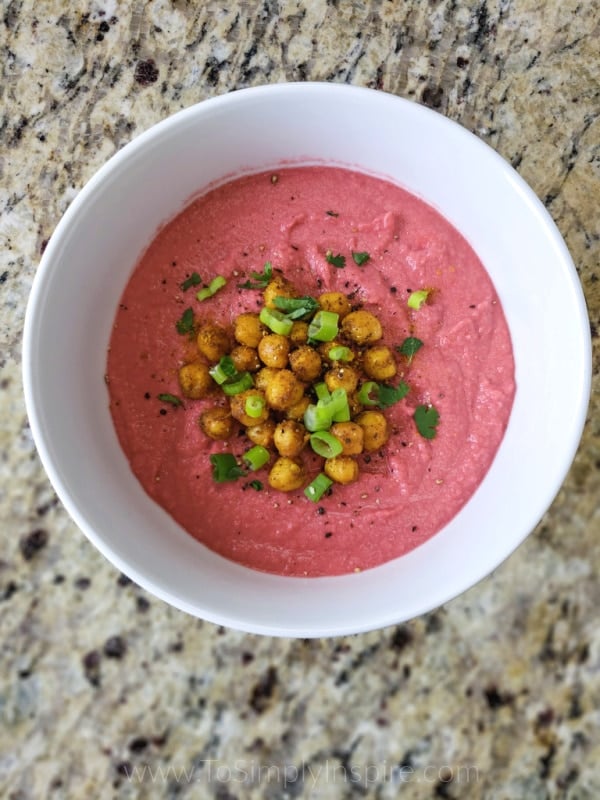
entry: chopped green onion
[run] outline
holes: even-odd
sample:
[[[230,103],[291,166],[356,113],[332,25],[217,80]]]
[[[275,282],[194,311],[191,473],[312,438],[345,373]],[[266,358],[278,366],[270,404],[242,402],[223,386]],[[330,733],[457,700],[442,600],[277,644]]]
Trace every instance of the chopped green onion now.
[[[427,289],[423,289],[421,290],[414,291],[409,295],[407,303],[410,308],[417,310],[419,310],[426,301],[429,295],[431,290]]]
[[[210,456],[210,460],[212,467],[212,474],[214,481],[218,483],[230,481],[234,481],[245,474],[244,470],[238,463],[236,458],[230,453],[214,454]]]
[[[319,402],[317,405],[311,404],[307,407],[303,418],[304,424],[307,430],[312,432],[320,430],[326,430],[332,425],[332,419],[329,410]]]
[[[199,274],[194,271],[185,281],[180,284],[182,291],[186,291],[190,288],[199,285],[201,282],[201,278]]]
[[[281,311],[285,312],[285,316],[290,320],[300,319],[315,312],[319,307],[318,302],[313,298],[309,296],[304,296],[300,298],[290,298],[282,296],[276,296],[274,299],[275,306]]]
[[[327,459],[336,457],[341,454],[343,450],[343,446],[339,439],[326,430],[313,432],[310,438],[310,443],[313,450],[319,455]]]
[[[328,400],[331,396],[329,390],[325,382],[320,382],[314,385],[314,390],[318,400]]]
[[[265,400],[259,395],[249,395],[245,401],[245,412],[249,417],[256,418],[260,417],[263,411],[265,404]]]
[[[171,404],[176,407],[178,406],[182,406],[183,404],[182,400],[178,396],[168,393],[161,393],[163,394],[158,394],[157,398],[162,402]]]
[[[237,373],[235,377],[229,379],[221,385],[221,387],[224,393],[229,396],[234,396],[253,387],[254,383],[252,376],[249,372],[243,372],[241,373]]]
[[[209,373],[216,382],[221,385],[226,381],[236,376],[237,374],[237,370],[233,361],[230,356],[223,356],[218,363],[209,369]]]
[[[309,325],[308,334],[309,339],[311,339],[322,342],[332,341],[338,333],[338,325],[339,315],[334,312],[324,310],[320,310],[315,315]]]
[[[367,252],[360,252],[352,251],[352,257],[354,261],[358,266],[362,266],[367,263],[370,259],[370,254]]]
[[[335,388],[331,394],[331,398],[327,403],[327,407],[329,411],[332,421],[338,422],[343,421],[348,421],[350,418],[350,410],[346,390],[342,388]]]
[[[291,332],[293,325],[293,321],[287,317],[280,311],[276,309],[274,310],[264,307],[261,311],[259,317],[262,323],[275,333],[286,336]]]
[[[353,359],[353,354],[349,347],[343,346],[336,346],[329,349],[328,355],[331,360],[345,361],[349,361]]]
[[[192,333],[194,326],[194,316],[193,309],[190,307],[184,311],[181,318],[176,322],[176,326],[177,332],[181,334]]]
[[[270,456],[269,451],[264,447],[260,445],[256,445],[251,448],[243,455],[243,459],[251,471],[256,471],[269,462]]]
[[[333,482],[328,476],[321,472],[305,489],[304,492],[305,496],[310,500],[314,502],[318,502],[329,488],[332,486]]]
[[[360,403],[365,406],[375,406],[378,404],[379,394],[379,387],[377,383],[373,381],[368,381],[362,384],[358,392],[358,398]]]
[[[218,291],[226,285],[227,281],[223,276],[219,275],[212,279],[208,286],[204,288],[197,293],[197,298],[199,301],[203,301],[213,296]]]
[[[266,262],[262,273],[260,273],[253,271],[250,274],[252,280],[248,280],[241,284],[238,284],[238,288],[251,289],[264,289],[272,279],[273,268],[271,262]]]

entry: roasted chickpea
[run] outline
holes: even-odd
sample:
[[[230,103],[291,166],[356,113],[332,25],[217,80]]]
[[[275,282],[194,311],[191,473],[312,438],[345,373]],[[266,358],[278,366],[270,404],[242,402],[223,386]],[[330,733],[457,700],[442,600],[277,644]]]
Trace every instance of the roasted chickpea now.
[[[310,403],[310,399],[307,395],[303,395],[301,399],[296,403],[292,406],[286,409],[286,415],[289,419],[298,420],[302,420],[305,412],[307,408]]]
[[[290,343],[287,337],[279,334],[272,333],[264,336],[261,340],[258,346],[258,354],[262,362],[267,366],[273,368],[283,368],[287,366]]]
[[[305,470],[301,462],[287,457],[280,457],[275,462],[269,473],[268,481],[271,487],[279,491],[288,492],[301,488],[306,479],[306,475]]]
[[[224,407],[214,407],[203,412],[199,418],[199,424],[204,433],[211,438],[217,440],[225,440],[229,438],[233,431],[234,423],[229,409]]]
[[[352,393],[348,394],[348,403],[349,405],[351,418],[354,419],[364,408],[363,404],[359,400],[357,391]]]
[[[348,456],[360,454],[363,450],[364,432],[359,424],[352,422],[339,422],[332,425],[329,432],[336,437],[341,443],[343,447],[342,455]]]
[[[365,451],[369,452],[377,450],[387,443],[390,433],[387,421],[384,415],[380,411],[368,410],[363,412],[356,418],[355,422],[363,429],[364,435],[363,446]]]
[[[230,346],[230,338],[228,332],[222,327],[211,322],[207,322],[200,327],[197,337],[197,346],[201,353],[211,362],[217,362],[222,357],[228,353]]]
[[[265,392],[267,386],[272,380],[279,370],[272,368],[268,367],[264,367],[258,371],[254,377],[255,384],[256,388],[260,389]]]
[[[256,349],[245,345],[238,345],[231,350],[230,355],[237,370],[241,372],[244,371],[255,372],[262,366]]]
[[[265,422],[253,425],[247,427],[245,432],[247,437],[255,444],[261,445],[266,448],[270,448],[273,444],[274,436],[276,425],[274,421],[268,418]]]
[[[292,370],[297,376],[301,380],[305,382],[313,382],[319,375],[322,368],[322,363],[319,353],[313,348],[307,345],[303,345],[290,353],[289,358],[289,362]]]
[[[292,327],[290,334],[290,340],[293,345],[298,346],[306,344],[308,337],[308,330],[309,326],[308,323],[301,321],[294,321]]]
[[[274,444],[280,455],[292,458],[296,457],[302,450],[308,440],[309,436],[304,426],[298,422],[291,420],[285,420],[277,424],[274,435]]]
[[[338,388],[344,388],[348,395],[355,391],[358,385],[359,375],[352,367],[346,366],[336,366],[325,373],[324,380],[329,390],[332,391]]]
[[[319,305],[322,309],[336,313],[339,315],[340,320],[344,318],[351,310],[351,306],[350,302],[346,296],[339,292],[327,292],[322,294],[318,298]]]
[[[293,406],[300,401],[304,392],[304,386],[297,378],[291,370],[283,369],[278,371],[269,382],[265,390],[266,399],[269,406],[275,409],[284,411]]]
[[[201,362],[195,362],[184,365],[180,368],[178,376],[182,392],[186,397],[193,399],[199,399],[204,397],[212,391],[215,386],[215,383],[210,375],[208,365]]]
[[[240,345],[244,345],[256,349],[263,335],[264,330],[259,318],[258,314],[247,312],[239,315],[236,319],[234,325],[234,335],[235,339]]]
[[[253,388],[240,393],[231,397],[230,399],[231,415],[240,422],[243,426],[253,426],[265,422],[269,415],[269,410],[266,404],[265,393],[259,389]],[[246,401],[251,398],[257,398],[262,404],[262,408],[257,416],[252,416],[247,413],[246,408]]]
[[[289,298],[293,298],[297,296],[297,293],[293,285],[281,275],[276,275],[270,283],[266,287],[263,294],[265,306],[272,309],[276,307],[274,300],[277,296]]]
[[[360,345],[369,344],[379,340],[382,336],[382,328],[380,323],[376,316],[366,310],[362,309],[349,313],[342,321],[342,330],[352,341]]]
[[[391,378],[396,374],[397,370],[396,362],[392,352],[389,347],[383,345],[379,345],[368,348],[363,355],[363,369],[368,376],[376,380],[386,380]]]
[[[357,480],[359,475],[359,469],[358,464],[355,459],[350,456],[345,455],[341,455],[334,458],[326,459],[324,465],[324,472],[329,478],[337,483],[344,484],[348,484]]]

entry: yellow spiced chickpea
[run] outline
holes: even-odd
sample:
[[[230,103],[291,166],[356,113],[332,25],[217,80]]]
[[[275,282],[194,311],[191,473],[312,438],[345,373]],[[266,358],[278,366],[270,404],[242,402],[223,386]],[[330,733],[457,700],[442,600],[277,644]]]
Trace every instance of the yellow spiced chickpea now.
[[[345,390],[348,395],[354,392],[358,386],[359,376],[358,372],[350,366],[338,365],[327,371],[324,377],[325,382],[330,392],[340,388]]]
[[[291,370],[282,369],[277,371],[266,387],[265,394],[268,405],[272,408],[280,411],[284,411],[292,407],[301,400],[304,393],[304,386],[298,379]]]
[[[230,356],[237,370],[241,372],[244,371],[255,372],[261,368],[261,363],[256,349],[245,345],[237,345],[230,351]]]
[[[179,382],[182,392],[185,396],[191,399],[200,399],[207,396],[215,387],[215,383],[210,375],[208,365],[202,362],[192,362],[181,367],[178,374]]]
[[[241,345],[253,348],[257,348],[264,332],[263,327],[259,319],[259,315],[251,312],[246,312],[239,315],[234,322],[234,339]]]
[[[356,481],[359,476],[359,469],[358,464],[355,459],[350,456],[340,455],[333,458],[327,459],[324,464],[324,472],[333,481],[340,484],[348,484]]]
[[[373,343],[381,338],[383,334],[381,324],[376,316],[363,309],[361,309],[350,313],[342,320],[341,327],[346,336],[359,345],[364,345]]]
[[[273,379],[279,370],[274,368],[266,367],[262,367],[256,374],[254,378],[255,386],[263,391],[265,391],[268,385]]]
[[[394,377],[397,371],[396,361],[390,348],[384,345],[378,345],[367,348],[363,355],[363,368],[366,374],[372,379],[383,381]]]
[[[259,343],[258,348],[258,355],[260,359],[267,367],[280,369],[286,367],[288,363],[288,356],[290,348],[290,343],[288,338],[280,334],[272,333],[264,336]]]
[[[197,346],[200,352],[211,362],[217,362],[222,357],[228,353],[230,348],[230,338],[226,329],[212,322],[206,322],[200,328],[197,335]]]
[[[203,432],[210,438],[217,440],[225,440],[229,438],[233,431],[234,423],[229,409],[222,407],[214,407],[203,412],[199,418],[199,424]]]
[[[292,370],[301,381],[308,382],[315,381],[321,373],[322,363],[319,353],[313,348],[307,345],[303,345],[290,353],[289,358],[289,363]]]
[[[286,279],[280,275],[276,275],[265,288],[263,293],[264,303],[268,308],[272,309],[276,308],[275,302],[275,297],[295,298],[297,296],[297,292],[294,286]]]
[[[362,453],[364,442],[364,432],[362,427],[353,421],[334,423],[330,429],[330,433],[338,439],[342,445],[343,449],[341,455],[350,456]]]
[[[268,419],[263,422],[258,424],[253,424],[247,427],[245,431],[247,437],[255,444],[260,445],[268,449],[273,446],[276,424],[272,419]]]
[[[266,403],[265,393],[258,389],[253,388],[235,395],[230,398],[231,415],[243,425],[248,426],[256,425],[265,422],[269,415],[269,410]],[[255,415],[248,413],[249,405],[253,405]]]
[[[274,434],[274,444],[280,455],[285,457],[294,458],[299,455],[309,439],[309,435],[303,425],[296,421],[292,420],[284,420],[276,426]]]
[[[306,474],[302,463],[294,459],[282,456],[277,459],[270,470],[268,480],[271,487],[279,491],[287,492],[296,490],[302,487],[306,479]]]
[[[355,421],[363,430],[364,438],[363,442],[364,450],[368,452],[374,451],[380,448],[387,443],[390,433],[388,423],[383,413],[373,410],[368,410],[363,412],[357,417]]]
[[[318,298],[319,306],[324,310],[330,311],[338,314],[340,319],[341,320],[351,312],[351,305],[349,300],[343,293],[337,292],[327,292],[322,294]]]
[[[293,345],[298,346],[306,344],[308,340],[308,332],[309,324],[303,321],[294,321],[290,334],[290,340]]]
[[[310,398],[306,395],[303,395],[298,402],[286,409],[286,415],[288,419],[298,420],[302,420],[307,409],[311,402]]]

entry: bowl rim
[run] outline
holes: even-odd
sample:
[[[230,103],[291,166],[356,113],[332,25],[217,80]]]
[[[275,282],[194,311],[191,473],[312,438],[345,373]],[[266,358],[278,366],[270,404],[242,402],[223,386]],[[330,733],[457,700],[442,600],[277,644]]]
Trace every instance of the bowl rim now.
[[[23,335],[23,382],[26,408],[33,437],[41,462],[55,491],[71,518],[98,550],[116,567],[130,576],[141,586],[171,605],[212,622],[248,632],[279,636],[320,636],[343,635],[377,629],[402,621],[396,612],[390,611],[389,618],[375,620],[370,624],[359,627],[349,622],[346,628],[331,630],[324,624],[319,630],[307,629],[290,632],[284,627],[255,625],[251,620],[238,619],[212,610],[208,614],[150,580],[132,564],[123,562],[98,532],[90,528],[85,515],[72,500],[58,465],[53,461],[38,414],[32,354],[38,308],[44,301],[45,282],[51,271],[63,237],[97,188],[128,159],[180,123],[194,119],[197,114],[254,96],[293,92],[304,94],[314,91],[354,93],[359,101],[361,94],[378,94],[390,102],[408,104],[419,109],[418,113],[435,117],[438,123],[460,128],[461,132],[471,139],[472,146],[484,148],[488,157],[496,158],[502,170],[509,172],[519,191],[523,192],[536,211],[563,259],[571,268],[568,272],[578,310],[578,318],[582,324],[589,321],[583,290],[568,249],[553,219],[541,201],[521,176],[492,148],[457,122],[412,100],[389,93],[364,87],[318,81],[281,83],[245,88],[232,93],[209,98],[177,112],[156,123],[128,143],[105,162],[81,189],[56,225],[36,272],[27,305]],[[533,530],[562,486],[579,446],[585,423],[591,389],[592,357],[591,337],[588,332],[585,351],[578,354],[581,360],[580,400],[571,422],[574,433],[568,453],[553,485],[547,487],[548,503],[542,508],[532,509],[529,522],[500,561],[495,562],[494,569],[510,556]],[[459,587],[453,585],[437,597],[433,606],[428,601],[417,614],[421,614],[447,602],[489,575],[490,569],[485,565],[477,579]],[[331,578],[296,578],[284,577],[285,581],[322,581]]]

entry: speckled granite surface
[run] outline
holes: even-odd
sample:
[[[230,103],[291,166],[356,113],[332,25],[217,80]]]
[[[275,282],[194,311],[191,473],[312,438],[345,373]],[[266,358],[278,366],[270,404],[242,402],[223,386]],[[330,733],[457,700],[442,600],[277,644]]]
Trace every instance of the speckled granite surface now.
[[[16,800],[47,798],[396,798],[596,798],[600,796],[600,513],[600,446],[598,325],[600,314],[600,11],[593,1],[551,0],[489,0],[435,2],[250,0],[244,3],[114,0],[64,4],[56,0],[6,0],[0,10],[0,503],[2,550],[0,556],[0,622],[2,637],[0,680],[0,796]],[[168,114],[217,93],[267,82],[307,79],[345,81],[390,91],[434,106],[479,135],[512,163],[546,203],[575,258],[589,306],[594,340],[594,393],[583,441],[571,471],[554,504],[528,541],[488,579],[435,613],[395,628],[344,639],[305,641],[270,640],[221,629],[178,613],[138,589],[100,556],[66,516],[39,465],[26,420],[20,377],[20,340],[26,300],[44,244],[77,190],[117,148]]]

